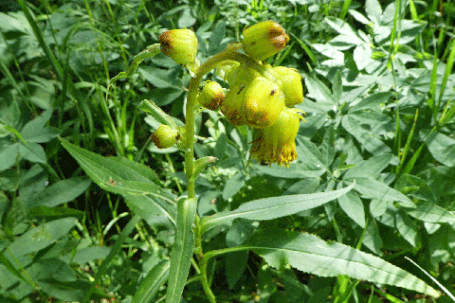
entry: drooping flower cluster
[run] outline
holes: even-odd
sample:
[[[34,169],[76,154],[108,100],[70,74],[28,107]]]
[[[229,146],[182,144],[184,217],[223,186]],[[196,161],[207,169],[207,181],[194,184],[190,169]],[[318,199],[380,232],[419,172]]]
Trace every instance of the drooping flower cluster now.
[[[291,108],[303,101],[303,91],[301,75],[294,69],[282,66],[273,67],[261,62],[284,48],[289,40],[289,37],[278,23],[271,21],[265,21],[246,28],[243,32],[243,39],[240,47],[247,56],[256,62],[255,68],[246,62],[226,61],[220,67],[230,88],[225,95],[223,88],[218,83],[211,81],[205,81],[198,91],[198,101],[201,106],[214,110],[219,107],[229,122],[236,126],[247,125],[255,129],[255,138],[252,143],[251,156],[264,164],[276,163],[288,166],[290,162],[297,158],[295,140],[299,127],[299,123],[302,118],[299,110]],[[194,64],[197,45],[197,40],[191,31],[184,29],[168,31],[162,34],[160,38],[162,52],[181,64],[188,65]],[[189,46],[183,48],[180,44],[184,39]],[[238,51],[239,47],[233,47],[231,51]]]

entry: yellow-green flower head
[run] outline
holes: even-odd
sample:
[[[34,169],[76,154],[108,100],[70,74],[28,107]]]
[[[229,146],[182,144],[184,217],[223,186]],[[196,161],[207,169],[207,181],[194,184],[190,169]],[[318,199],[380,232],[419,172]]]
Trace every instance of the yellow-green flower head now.
[[[278,66],[273,68],[276,73],[281,84],[280,86],[285,96],[285,103],[287,107],[290,107],[303,102],[303,92],[302,79],[299,73],[295,69],[282,66]]]
[[[204,107],[213,110],[217,109],[222,101],[225,99],[225,94],[223,90],[223,89],[219,83],[212,81],[209,80],[205,81],[204,85],[200,94],[198,97],[198,102]]]
[[[266,128],[258,129],[254,140],[252,144],[251,152],[251,156],[256,159],[262,164],[269,164],[276,163],[280,165],[284,165],[289,166],[289,163],[297,158],[295,139],[299,128],[299,123],[302,118],[298,113],[300,111],[296,109],[285,108],[281,113],[277,121],[271,126]]]
[[[175,29],[166,31],[161,34],[160,37],[161,52],[167,56],[171,57],[174,61],[180,64],[185,65],[191,65],[195,62],[198,42],[195,34],[192,30],[186,29]]]
[[[280,89],[279,85],[275,82],[263,77],[256,77],[248,87],[244,97],[245,118],[248,125],[254,127],[262,128],[270,126],[276,122],[281,112],[285,107],[285,99],[284,95]]]
[[[222,102],[220,107],[221,111],[232,125],[237,126],[246,125],[245,114],[243,105],[243,101],[246,90],[247,82],[239,81],[231,87],[225,98]]]
[[[260,61],[264,60],[275,54],[280,50],[284,48],[289,40],[289,36],[285,32],[283,28],[277,22],[271,21],[263,21],[247,28],[243,31],[243,40],[242,42],[245,53],[254,59]]]
[[[259,75],[257,72],[249,68],[245,65],[241,65],[229,71],[229,75],[227,76],[227,80],[230,86],[229,92],[227,93],[226,97],[222,102],[220,107],[222,112],[226,117],[229,121],[229,122],[235,126],[245,125],[246,123],[245,117],[244,100],[245,93],[247,88],[253,79]]]
[[[177,141],[179,137],[179,134],[177,130],[172,128],[167,125],[163,124],[159,126],[159,127],[154,133],[152,136],[152,140],[155,144],[157,147],[161,149],[170,147],[174,145]]]

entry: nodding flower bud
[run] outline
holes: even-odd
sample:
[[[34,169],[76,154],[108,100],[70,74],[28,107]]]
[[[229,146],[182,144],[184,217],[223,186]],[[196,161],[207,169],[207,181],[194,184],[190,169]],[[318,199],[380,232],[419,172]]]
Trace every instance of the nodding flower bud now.
[[[251,82],[258,74],[257,72],[249,68],[245,65],[241,65],[229,71],[228,80],[227,80],[230,86],[229,92],[227,93],[226,98],[222,101],[221,106],[221,112],[225,115],[229,122],[235,126],[246,125],[245,117],[244,100],[245,93],[247,88]]]
[[[221,111],[232,125],[237,126],[246,125],[243,103],[247,83],[242,81],[238,81],[231,87],[225,98],[222,102],[220,107]]]
[[[303,92],[302,79],[299,73],[295,69],[281,66],[277,66],[272,69],[277,73],[278,79],[281,83],[281,89],[285,96],[285,103],[287,107],[290,107],[303,102]]]
[[[224,93],[223,89],[219,83],[213,81],[207,80],[204,85],[200,94],[198,97],[198,101],[202,106],[211,110],[213,110],[217,109],[222,101],[225,97],[225,93]]]
[[[152,139],[156,146],[161,149],[170,147],[174,145],[177,141],[179,137],[179,134],[177,130],[172,128],[167,125],[163,124],[159,126],[159,127],[154,133],[152,136]]]
[[[248,87],[244,97],[245,118],[247,123],[249,126],[261,128],[270,126],[274,124],[281,112],[285,107],[284,95],[281,91],[278,84],[264,77],[256,77]]]
[[[185,65],[190,65],[194,64],[196,58],[197,48],[197,44],[198,42],[194,32],[188,29],[175,29],[166,31],[161,34],[160,37],[161,52],[167,56],[171,57],[174,61],[180,64]]]
[[[245,29],[243,32],[244,37],[242,42],[245,53],[254,59],[260,61],[264,60],[275,54],[280,50],[284,48],[289,40],[289,36],[285,32],[283,28],[277,22],[271,21],[264,21],[251,26]]]
[[[270,127],[259,129],[255,135],[255,139],[252,143],[251,153],[252,157],[258,159],[263,164],[269,164],[276,163],[288,166],[290,162],[297,158],[297,154],[295,140],[299,127],[299,123],[302,118],[298,113],[302,111],[295,109],[285,108],[280,114],[278,120]]]

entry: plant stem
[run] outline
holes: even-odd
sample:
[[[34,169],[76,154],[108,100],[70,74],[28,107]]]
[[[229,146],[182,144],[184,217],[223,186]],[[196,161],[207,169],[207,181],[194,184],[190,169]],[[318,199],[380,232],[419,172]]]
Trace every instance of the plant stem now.
[[[194,109],[197,101],[197,94],[198,88],[202,80],[203,76],[218,66],[218,65],[227,60],[234,60],[245,64],[261,73],[264,73],[264,67],[255,61],[245,55],[236,52],[234,48],[226,50],[215,55],[209,59],[202,65],[199,68],[195,76],[190,79],[189,90],[187,98],[186,111],[186,119],[185,150],[185,168],[187,180],[188,199],[195,198],[195,180],[198,176],[194,174],[194,127],[195,113]],[[201,282],[205,293],[211,303],[216,303],[216,299],[210,288],[210,286],[207,278],[206,265],[203,261],[201,269]],[[201,238],[199,218],[196,214],[195,221],[195,249],[200,262],[203,260],[203,255],[201,247],[202,238]]]

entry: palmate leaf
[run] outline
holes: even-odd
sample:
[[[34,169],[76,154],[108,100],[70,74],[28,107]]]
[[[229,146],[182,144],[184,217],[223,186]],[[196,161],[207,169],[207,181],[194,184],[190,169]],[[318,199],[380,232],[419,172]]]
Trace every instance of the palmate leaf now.
[[[270,220],[298,213],[299,212],[320,206],[341,196],[347,193],[354,187],[355,182],[343,189],[327,192],[284,196],[255,200],[242,205],[234,211],[219,213],[210,217],[206,217],[201,220],[201,233],[220,225],[229,224],[236,218],[240,218],[259,221]]]
[[[236,251],[251,250],[261,256],[271,266],[275,268],[282,268],[288,264],[301,271],[324,277],[334,277],[340,275],[346,275],[350,277],[375,283],[391,285],[404,288],[436,297],[440,295],[437,291],[415,276],[378,257],[371,255],[340,243],[332,242],[327,242],[314,235],[296,232],[290,232],[274,229],[260,231],[253,235],[245,245],[236,247]]]

